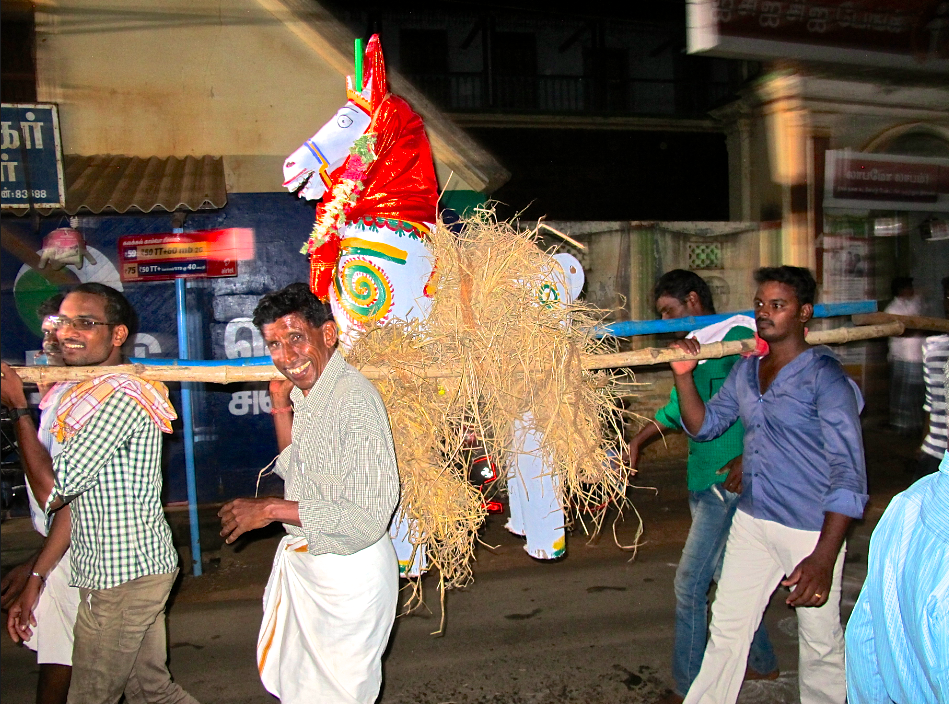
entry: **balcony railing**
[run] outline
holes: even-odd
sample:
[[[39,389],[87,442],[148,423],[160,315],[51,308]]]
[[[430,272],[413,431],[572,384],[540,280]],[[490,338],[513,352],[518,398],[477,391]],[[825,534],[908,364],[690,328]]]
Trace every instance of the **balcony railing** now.
[[[407,76],[421,91],[443,109],[452,112],[499,112],[553,114],[699,116],[721,103],[733,91],[733,87],[724,82],[690,82],[656,79],[605,80],[578,76],[494,76],[489,83],[482,72],[475,73],[415,74]]]

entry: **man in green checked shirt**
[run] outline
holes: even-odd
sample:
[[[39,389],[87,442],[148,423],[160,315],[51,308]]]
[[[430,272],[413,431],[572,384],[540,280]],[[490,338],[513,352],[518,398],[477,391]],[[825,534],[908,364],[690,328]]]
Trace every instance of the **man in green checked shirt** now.
[[[739,420],[718,439],[708,442],[689,441],[687,477],[692,525],[675,574],[676,616],[672,666],[675,689],[658,700],[655,704],[678,704],[699,672],[706,647],[708,592],[721,567],[725,543],[741,490],[741,465],[743,445],[743,428]],[[694,272],[673,269],[660,277],[654,289],[656,310],[663,320],[716,314],[711,292],[705,281]],[[674,388],[669,403],[657,411],[654,423],[647,423],[630,442],[630,466],[637,469],[640,450],[665,432],[681,430],[677,393]],[[748,316],[736,315],[691,333],[703,344],[751,338],[755,333],[755,321]],[[777,676],[777,662],[763,622],[753,638],[746,679],[773,678]],[[694,373],[702,399],[706,400],[718,391],[737,359],[733,356],[701,362]]]
[[[165,605],[178,571],[178,560],[161,502],[161,436],[175,416],[163,385],[150,383],[138,377],[108,373],[77,385],[63,395],[56,421],[65,446],[53,461],[39,441],[29,413],[21,380],[10,367],[2,365],[2,402],[12,410],[26,474],[37,498],[50,514],[67,505],[71,506],[72,584],[80,589],[81,599],[74,632],[73,669],[67,702],[78,704],[114,704],[124,692],[129,703],[152,701],[197,703],[191,696],[172,681],[166,665]],[[100,283],[81,284],[63,299],[57,320],[57,336],[67,366],[110,366],[123,362],[122,348],[135,314],[122,294]],[[26,608],[12,627],[22,636],[29,632],[32,610]],[[47,549],[55,548],[48,542],[36,565],[49,563]],[[31,578],[42,583],[46,575],[35,570]]]

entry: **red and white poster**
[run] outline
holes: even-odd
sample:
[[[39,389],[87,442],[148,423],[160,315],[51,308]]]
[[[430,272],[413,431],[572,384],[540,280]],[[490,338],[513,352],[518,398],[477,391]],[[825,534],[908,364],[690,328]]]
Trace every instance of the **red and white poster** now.
[[[949,66],[949,6],[937,0],[690,0],[687,4],[688,51],[735,58],[747,58],[760,60],[797,59],[932,72],[945,72]]]
[[[221,230],[127,236],[119,238],[118,247],[122,283],[166,281],[178,278],[210,278],[233,277],[238,276],[238,261],[252,259],[254,255],[254,231],[243,227]]]
[[[824,208],[831,208],[949,212],[949,159],[872,154],[845,150],[828,150],[826,154]]]

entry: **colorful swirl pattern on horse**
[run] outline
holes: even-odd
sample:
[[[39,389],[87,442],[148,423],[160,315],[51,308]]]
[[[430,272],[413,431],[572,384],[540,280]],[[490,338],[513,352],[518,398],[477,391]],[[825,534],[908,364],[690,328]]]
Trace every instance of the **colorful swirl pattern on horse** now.
[[[398,223],[382,220],[371,220],[369,225],[362,219],[343,228],[343,238],[340,243],[340,255],[329,299],[340,331],[340,338],[344,347],[349,347],[367,326],[384,323],[394,318],[405,320],[428,316],[431,303],[424,286],[432,274],[432,256],[424,239],[410,233],[415,228],[403,228]]]

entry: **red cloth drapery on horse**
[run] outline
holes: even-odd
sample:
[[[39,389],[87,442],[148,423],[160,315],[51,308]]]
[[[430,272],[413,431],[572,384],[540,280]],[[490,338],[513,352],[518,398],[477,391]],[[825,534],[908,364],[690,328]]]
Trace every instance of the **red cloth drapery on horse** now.
[[[350,223],[366,216],[416,223],[436,221],[438,190],[430,145],[421,119],[403,99],[388,93],[383,59],[377,35],[373,35],[367,46],[363,83],[369,93],[372,122],[367,131],[376,134],[374,150],[375,156],[362,179],[363,189],[356,203],[347,211],[346,222]],[[326,301],[339,256],[340,242],[336,232],[325,243],[311,252],[311,288],[320,299]],[[328,192],[345,171],[353,157],[349,157],[344,164],[330,176],[333,182]],[[321,202],[317,207],[316,217],[319,222],[325,207]]]

